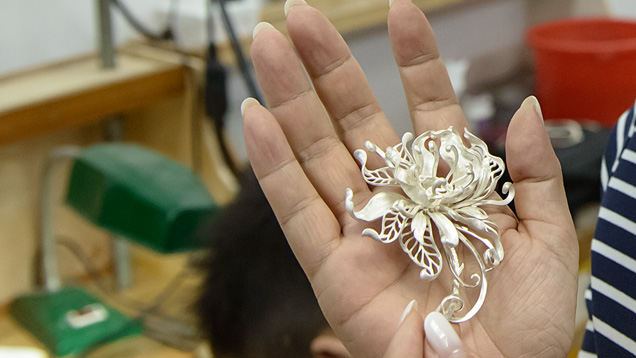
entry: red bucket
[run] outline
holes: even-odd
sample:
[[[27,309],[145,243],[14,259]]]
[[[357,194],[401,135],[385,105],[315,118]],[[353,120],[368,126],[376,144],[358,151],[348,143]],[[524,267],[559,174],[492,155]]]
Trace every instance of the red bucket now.
[[[541,104],[545,119],[595,120],[607,127],[611,127],[622,113],[632,105],[636,99],[636,22],[604,18],[584,18],[564,20],[540,25],[530,28],[527,34],[527,41],[533,51],[536,76],[536,94]]]

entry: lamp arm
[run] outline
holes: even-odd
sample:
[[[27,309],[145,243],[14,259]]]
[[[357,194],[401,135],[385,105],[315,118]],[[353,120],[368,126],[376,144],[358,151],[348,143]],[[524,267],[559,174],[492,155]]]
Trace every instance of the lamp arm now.
[[[62,287],[57,264],[55,236],[53,221],[53,202],[52,195],[54,180],[54,169],[61,161],[79,157],[81,149],[79,147],[71,146],[63,146],[53,150],[46,159],[45,166],[43,172],[43,179],[41,195],[40,219],[41,227],[41,249],[42,270],[44,287],[47,292],[56,292]]]

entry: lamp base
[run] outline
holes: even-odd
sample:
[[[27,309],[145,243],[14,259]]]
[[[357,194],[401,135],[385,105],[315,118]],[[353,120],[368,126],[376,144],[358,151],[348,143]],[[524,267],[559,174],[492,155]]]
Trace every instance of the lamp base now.
[[[140,334],[142,330],[141,325],[113,308],[103,304],[95,297],[76,287],[67,287],[55,292],[46,292],[27,295],[17,298],[10,306],[10,313],[18,322],[38,339],[56,356],[64,356],[79,352],[100,341],[105,343],[129,336]]]

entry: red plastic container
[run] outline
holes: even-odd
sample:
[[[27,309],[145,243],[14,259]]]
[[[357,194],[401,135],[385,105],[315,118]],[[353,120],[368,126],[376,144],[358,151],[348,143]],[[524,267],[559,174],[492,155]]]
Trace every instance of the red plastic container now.
[[[607,127],[612,126],[621,114],[633,104],[636,99],[636,22],[605,18],[584,18],[564,20],[538,25],[529,29],[527,33],[527,42],[533,51],[536,76],[536,94],[541,104],[545,119],[595,120]]]

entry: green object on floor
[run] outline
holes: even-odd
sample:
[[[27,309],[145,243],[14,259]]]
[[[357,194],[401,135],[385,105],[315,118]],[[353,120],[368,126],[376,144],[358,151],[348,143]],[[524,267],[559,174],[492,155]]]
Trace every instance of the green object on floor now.
[[[198,177],[193,174],[191,170],[161,155],[131,144],[112,143],[93,146],[82,151],[79,157],[74,162],[67,193],[67,203],[88,220],[98,226],[162,253],[182,252],[204,247],[204,243],[198,239],[197,230],[202,222],[213,219],[218,209],[209,192]]]
[[[55,356],[64,356],[80,352],[96,343],[104,344],[122,338],[140,334],[142,329],[140,324],[111,307],[104,305],[95,297],[76,287],[67,287],[55,292],[49,292],[37,293],[20,297],[11,303],[10,312],[14,319],[29,331],[47,347]]]

